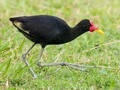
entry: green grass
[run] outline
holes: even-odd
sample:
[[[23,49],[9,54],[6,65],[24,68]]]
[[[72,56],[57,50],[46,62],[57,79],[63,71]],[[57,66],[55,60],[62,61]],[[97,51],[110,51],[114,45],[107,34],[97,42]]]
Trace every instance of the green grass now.
[[[0,89],[3,90],[7,89],[10,90],[120,90],[120,70],[116,69],[120,67],[120,9],[120,1],[118,0],[61,0],[0,0]],[[77,24],[81,20],[85,18],[91,19],[97,26],[105,32],[105,35],[100,35],[96,32],[92,33],[88,32],[71,42],[67,43],[63,45],[53,46],[48,46],[45,50],[41,60],[42,63],[53,62],[60,62],[64,61],[72,63],[77,63],[81,65],[102,66],[109,67],[113,68],[90,68],[86,69],[90,72],[83,72],[66,67],[63,67],[56,73],[53,72],[60,66],[54,67],[48,67],[40,68],[36,66],[37,58],[39,54],[40,49],[40,45],[35,46],[35,47],[29,54],[30,57],[28,58],[30,63],[34,69],[39,79],[33,79],[28,69],[22,61],[21,58],[22,54],[33,44],[28,40],[21,34],[13,26],[9,20],[9,18],[14,16],[29,15],[37,15],[39,14],[47,14],[57,16],[63,18],[71,27]],[[90,50],[92,48],[97,45],[100,45],[100,47],[96,49]],[[107,45],[103,44],[110,43],[112,44]],[[83,51],[88,50],[87,53]],[[115,43],[111,43],[112,42],[117,42]]]

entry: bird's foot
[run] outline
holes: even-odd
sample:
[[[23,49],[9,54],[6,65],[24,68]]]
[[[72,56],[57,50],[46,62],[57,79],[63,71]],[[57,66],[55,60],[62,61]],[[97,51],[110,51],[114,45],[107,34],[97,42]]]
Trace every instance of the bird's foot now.
[[[33,70],[32,68],[29,68],[31,73],[33,77],[34,80],[35,78],[36,80],[37,76]]]
[[[38,61],[37,66],[41,67],[48,66],[59,66],[57,65],[63,66],[67,66],[81,71],[86,71],[85,68],[82,67],[82,66],[75,64],[73,64],[65,62],[61,62],[49,63],[42,64],[39,62]]]

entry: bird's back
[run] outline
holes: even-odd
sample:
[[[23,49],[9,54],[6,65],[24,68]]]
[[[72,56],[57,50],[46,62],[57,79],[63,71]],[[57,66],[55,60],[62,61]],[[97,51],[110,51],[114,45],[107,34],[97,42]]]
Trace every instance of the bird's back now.
[[[15,26],[18,27],[19,31],[21,30],[22,33],[29,39],[34,42],[39,43],[43,42],[47,44],[58,44],[65,43],[66,41],[67,35],[69,34],[70,30],[70,28],[67,23],[63,20],[59,18],[54,16],[44,15],[40,15],[36,16],[28,16],[18,17],[10,18],[10,22],[11,20]]]

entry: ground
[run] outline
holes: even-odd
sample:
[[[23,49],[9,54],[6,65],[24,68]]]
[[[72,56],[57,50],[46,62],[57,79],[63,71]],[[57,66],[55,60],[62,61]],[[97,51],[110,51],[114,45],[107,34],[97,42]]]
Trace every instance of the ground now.
[[[64,90],[119,90],[120,88],[120,11],[119,13],[120,5],[120,1],[118,0],[61,0],[0,0],[0,58],[0,86],[1,90]],[[91,66],[95,66],[99,68],[84,68],[88,71],[85,72],[69,68],[70,67],[62,67],[58,72],[54,72],[61,66],[53,67],[48,67],[40,68],[36,66],[36,64],[40,49],[40,45],[36,45],[34,49],[30,52],[27,58],[34,69],[38,77],[37,79],[33,79],[28,69],[22,61],[22,55],[33,43],[28,40],[13,26],[9,20],[9,18],[14,16],[33,15],[37,15],[40,14],[47,14],[57,16],[63,19],[72,27],[76,25],[80,20],[87,18],[91,20],[101,29],[105,32],[105,35],[100,35],[96,32],[92,33],[88,32],[79,37],[73,41],[68,43],[56,46],[48,46],[45,50],[42,57],[41,61],[42,63],[53,62],[60,62],[65,61],[71,63],[75,63],[80,65]]]

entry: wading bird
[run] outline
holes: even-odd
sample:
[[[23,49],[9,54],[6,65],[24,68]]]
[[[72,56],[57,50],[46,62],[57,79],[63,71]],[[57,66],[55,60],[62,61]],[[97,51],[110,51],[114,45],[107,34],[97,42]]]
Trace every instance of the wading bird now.
[[[40,44],[42,48],[40,52],[39,58],[41,58],[44,48],[48,45],[56,45],[63,44],[69,42],[73,40],[82,34],[88,31],[93,32],[95,31],[100,33],[103,34],[104,34],[104,32],[100,30],[95,26],[91,20],[85,19],[84,19],[77,24],[76,26],[72,27],[71,27],[63,20],[58,17],[54,16],[46,15],[37,15],[35,16],[26,16],[16,17],[10,18],[10,20],[13,24],[23,35],[34,43],[22,56],[24,63],[25,61],[26,66],[29,66],[29,64],[27,60],[26,61],[26,56],[31,49],[37,44]],[[37,66],[44,66],[61,65],[66,65],[74,67],[74,65],[63,62],[64,63],[54,63],[46,64],[42,65],[39,61],[38,63]],[[33,77],[35,78],[37,77],[32,68],[30,66],[30,72],[31,72]]]

